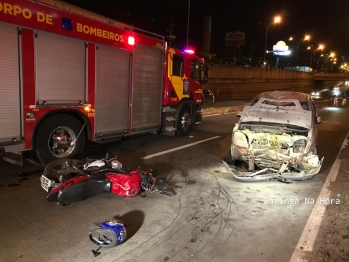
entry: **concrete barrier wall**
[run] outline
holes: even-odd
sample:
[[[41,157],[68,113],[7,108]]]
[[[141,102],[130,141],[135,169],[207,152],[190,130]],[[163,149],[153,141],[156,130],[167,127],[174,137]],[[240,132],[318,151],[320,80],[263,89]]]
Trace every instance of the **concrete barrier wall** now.
[[[209,75],[210,79],[269,79],[267,78],[276,79],[274,78],[283,79],[309,79],[313,80],[313,73],[302,72],[300,71],[295,71],[279,69],[269,68],[249,67],[245,67],[229,65],[210,64],[209,69]]]
[[[303,92],[311,92],[314,86],[313,74],[304,72],[279,69],[265,68],[239,67],[240,66],[227,65],[211,64],[209,67],[209,81],[204,86],[205,89],[210,89],[215,95],[217,100],[224,100],[234,98],[241,98],[252,97],[263,91],[280,90],[289,90]]]

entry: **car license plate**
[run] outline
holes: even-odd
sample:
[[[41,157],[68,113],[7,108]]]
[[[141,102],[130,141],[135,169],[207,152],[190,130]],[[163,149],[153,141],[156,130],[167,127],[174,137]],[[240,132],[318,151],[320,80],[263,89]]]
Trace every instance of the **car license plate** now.
[[[41,182],[41,186],[44,190],[48,192],[50,187],[51,187],[52,183],[52,181],[45,176],[43,174],[40,178]]]

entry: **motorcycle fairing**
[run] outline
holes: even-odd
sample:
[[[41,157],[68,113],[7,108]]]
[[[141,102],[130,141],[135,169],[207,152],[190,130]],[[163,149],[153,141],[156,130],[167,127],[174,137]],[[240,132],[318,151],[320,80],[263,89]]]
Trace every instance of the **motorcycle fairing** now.
[[[80,177],[75,177],[66,181],[56,188],[52,190],[50,194],[48,195],[47,200],[51,202],[59,202],[59,204],[64,204],[81,201],[96,195],[103,192],[110,192],[111,184],[110,180],[103,176],[78,176]]]

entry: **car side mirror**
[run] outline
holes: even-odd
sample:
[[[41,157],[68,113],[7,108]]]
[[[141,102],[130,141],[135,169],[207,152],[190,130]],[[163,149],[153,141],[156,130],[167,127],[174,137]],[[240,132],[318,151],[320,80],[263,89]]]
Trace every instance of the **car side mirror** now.
[[[316,124],[320,124],[321,122],[321,117],[317,116],[316,119]]]
[[[242,113],[242,111],[237,111],[236,115],[237,117],[241,117]]]

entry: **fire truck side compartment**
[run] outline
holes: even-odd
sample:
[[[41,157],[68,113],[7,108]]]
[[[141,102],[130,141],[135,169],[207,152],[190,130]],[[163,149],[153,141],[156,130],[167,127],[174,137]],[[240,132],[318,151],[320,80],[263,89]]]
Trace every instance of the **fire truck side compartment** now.
[[[109,46],[103,45],[98,45],[97,53],[96,66],[97,78],[95,98],[95,129],[96,137],[103,136],[109,134],[122,133],[126,133],[129,126],[129,104],[130,82],[130,52]]]
[[[161,111],[163,75],[163,61],[164,57],[163,50],[142,45],[138,45],[135,49],[134,53],[133,74],[133,90],[132,113],[133,117],[132,128],[134,132],[140,129],[159,128],[161,124]]]
[[[15,26],[0,23],[0,59],[2,60],[0,64],[0,88],[1,92],[0,97],[0,142],[11,142],[13,138],[19,140],[21,136],[20,100],[21,102],[20,93],[20,78],[19,55],[18,34],[17,27]]]
[[[85,92],[86,80],[85,72],[86,50],[85,41],[79,40],[74,38],[62,36],[55,34],[43,32],[37,32],[36,43],[36,65],[37,93],[39,104],[44,101],[48,104],[52,103],[55,104],[74,103],[78,104],[80,101],[85,102]]]

